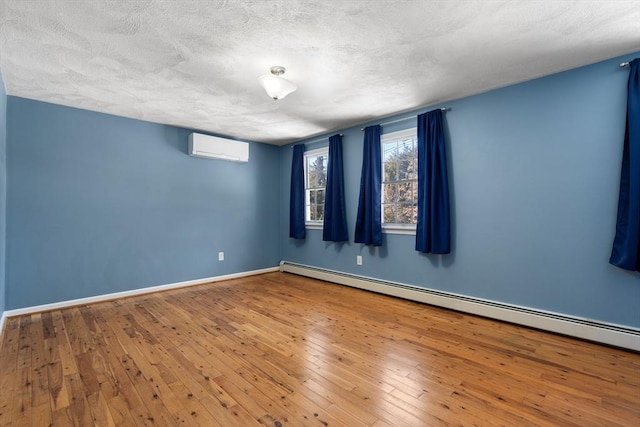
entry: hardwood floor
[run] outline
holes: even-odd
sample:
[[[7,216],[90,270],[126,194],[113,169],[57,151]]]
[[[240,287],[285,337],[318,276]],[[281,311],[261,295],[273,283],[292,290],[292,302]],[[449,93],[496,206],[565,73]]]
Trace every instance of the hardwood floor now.
[[[269,274],[85,306],[7,319],[0,350],[0,426],[105,426],[150,425],[249,426],[438,426],[442,425],[571,426],[640,425],[640,354],[633,353],[284,273]]]

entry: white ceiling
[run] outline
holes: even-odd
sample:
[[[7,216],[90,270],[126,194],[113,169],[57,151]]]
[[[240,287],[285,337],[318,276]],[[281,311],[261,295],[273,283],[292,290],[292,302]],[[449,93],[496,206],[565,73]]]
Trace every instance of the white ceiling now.
[[[594,1],[539,0],[165,0],[0,0],[0,66],[7,94],[278,145],[402,112],[443,102],[640,50],[640,1],[613,0]],[[270,100],[256,79],[275,64],[287,67],[286,77],[298,84],[298,91],[279,101]]]

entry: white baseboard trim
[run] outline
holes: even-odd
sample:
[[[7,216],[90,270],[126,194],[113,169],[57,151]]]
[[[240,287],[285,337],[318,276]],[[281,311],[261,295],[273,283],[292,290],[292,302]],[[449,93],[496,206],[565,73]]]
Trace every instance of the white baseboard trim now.
[[[279,267],[268,268],[243,272],[186,281],[125,291],[82,298],[41,305],[9,310],[4,311],[2,319],[21,315],[38,313],[48,311],[106,301],[157,292],[193,286],[208,283],[250,276],[279,271]],[[1,335],[2,329],[0,330]]]
[[[4,311],[0,317],[0,340],[2,336],[4,331],[4,326],[6,318],[6,312],[5,313]]]
[[[346,273],[285,261],[281,261],[279,270],[291,273],[366,290],[472,314],[556,333],[640,352],[640,329],[570,316],[563,314],[496,302],[428,289]]]

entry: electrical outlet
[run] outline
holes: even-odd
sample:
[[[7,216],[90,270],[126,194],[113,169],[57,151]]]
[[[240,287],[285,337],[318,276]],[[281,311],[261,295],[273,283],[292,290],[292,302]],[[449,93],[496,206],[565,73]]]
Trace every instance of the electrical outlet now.
[[[224,252],[219,252],[218,255],[218,261],[224,261]]]
[[[357,255],[356,261],[357,265],[363,265],[363,260],[361,255]]]

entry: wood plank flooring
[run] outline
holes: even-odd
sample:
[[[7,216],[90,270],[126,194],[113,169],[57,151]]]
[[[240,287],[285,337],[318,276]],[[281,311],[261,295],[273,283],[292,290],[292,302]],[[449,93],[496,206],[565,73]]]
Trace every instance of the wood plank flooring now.
[[[8,319],[0,348],[0,426],[271,426],[495,426],[640,426],[640,354],[633,353],[284,273],[270,274]]]

